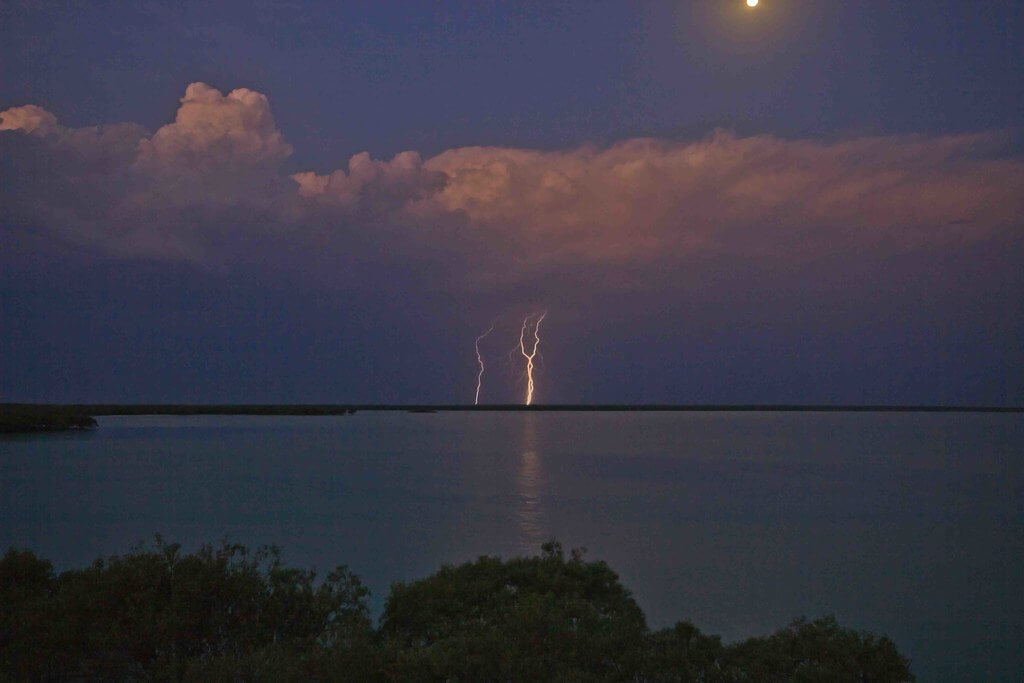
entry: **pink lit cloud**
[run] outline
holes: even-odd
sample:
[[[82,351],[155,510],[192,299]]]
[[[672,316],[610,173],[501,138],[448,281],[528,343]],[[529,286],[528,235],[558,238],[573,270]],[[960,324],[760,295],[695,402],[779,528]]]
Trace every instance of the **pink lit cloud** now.
[[[462,265],[465,277],[515,280],[518,274],[554,269],[668,263],[727,257],[786,261],[839,253],[851,248],[897,252],[925,247],[951,249],[1020,231],[1024,214],[1024,160],[1001,156],[1002,137],[987,133],[937,137],[862,137],[835,141],[787,140],[769,136],[739,137],[721,130],[693,142],[633,138],[605,148],[590,147],[553,151],[488,147],[457,147],[425,160],[412,150],[381,161],[361,152],[333,173],[284,173],[282,164],[293,152],[275,123],[267,96],[242,88],[225,95],[202,82],[187,87],[173,121],[151,134],[132,123],[75,129],[63,127],[55,115],[33,104],[0,111],[0,141],[15,155],[16,191],[1,192],[0,222],[123,257],[142,257],[228,265],[265,241],[289,243],[292,255],[347,248],[354,234],[375,259],[414,259],[423,251],[453,262],[472,254]],[[34,143],[14,145],[11,136],[27,137]]]

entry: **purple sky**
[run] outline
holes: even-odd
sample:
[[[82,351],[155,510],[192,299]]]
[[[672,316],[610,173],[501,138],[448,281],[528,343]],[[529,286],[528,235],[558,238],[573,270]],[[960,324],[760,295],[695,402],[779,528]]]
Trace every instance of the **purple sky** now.
[[[487,364],[481,402],[521,402],[525,390],[517,344],[523,316],[545,310],[535,402],[882,403],[1024,404],[1024,170],[1019,133],[1024,102],[1024,12],[1018,2],[822,2],[765,0],[753,11],[741,0],[656,2],[388,3],[58,5],[15,0],[0,14],[0,401],[472,402],[476,381],[475,337],[496,325],[480,346]]]

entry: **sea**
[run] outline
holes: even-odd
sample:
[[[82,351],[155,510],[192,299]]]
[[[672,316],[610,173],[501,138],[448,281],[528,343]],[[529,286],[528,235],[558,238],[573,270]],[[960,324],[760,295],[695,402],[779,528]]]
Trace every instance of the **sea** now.
[[[345,563],[370,586],[373,613],[380,614],[391,583],[426,577],[442,565],[471,561],[482,555],[535,555],[550,538],[611,565],[657,629],[685,619],[727,641],[772,633],[797,617],[833,614],[845,626],[890,636],[921,681],[1024,681],[1024,414],[748,412],[462,412],[417,413],[364,411],[338,417],[162,416],[101,417],[94,432],[0,437],[0,550],[13,546],[32,549],[62,570],[86,565],[100,556],[123,553],[159,534],[191,551],[206,542],[280,545],[286,564],[326,571]]]

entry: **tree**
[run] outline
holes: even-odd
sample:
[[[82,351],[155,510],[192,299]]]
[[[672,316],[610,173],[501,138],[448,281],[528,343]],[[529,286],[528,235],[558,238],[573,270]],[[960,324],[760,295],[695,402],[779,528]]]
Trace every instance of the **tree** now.
[[[373,632],[365,599],[367,592],[358,578],[341,566],[316,585],[316,572],[283,567],[277,548],[262,548],[251,554],[238,545],[205,546],[193,554],[181,554],[178,544],[166,544],[158,537],[154,548],[97,561],[87,569],[66,572],[53,580],[48,567],[29,553],[9,552],[0,563],[0,577],[15,576],[13,594],[10,621],[30,624],[17,629],[6,644],[0,642],[0,661],[12,661],[9,671],[45,678],[130,679],[153,677],[178,679],[205,671],[258,668],[287,659],[291,666],[324,667],[327,660],[360,659],[372,646]],[[33,622],[33,614],[43,615],[44,625]],[[35,648],[25,645],[29,634],[34,640]]]
[[[657,681],[667,683],[687,683],[699,681],[715,681],[724,680],[721,676],[721,660],[725,650],[719,636],[706,636],[690,622],[680,622],[670,629],[664,629],[649,635],[643,674],[643,680]]]
[[[539,556],[503,560],[489,556],[458,566],[445,566],[427,579],[393,585],[378,630],[371,627],[363,583],[342,565],[319,581],[315,572],[283,566],[278,548],[266,547],[251,553],[241,545],[204,546],[191,555],[157,537],[154,546],[97,561],[87,568],[55,575],[51,564],[28,551],[11,549],[0,560],[0,680],[115,680],[420,681],[604,681],[735,683],[750,681],[892,682],[913,680],[907,661],[888,638],[844,629],[830,616],[810,622],[801,619],[772,635],[725,646],[719,637],[706,635],[688,621],[650,634],[641,610],[606,563],[583,561],[583,550],[573,550],[567,560],[558,542],[545,543]]]
[[[390,671],[397,679],[478,681],[509,680],[624,680],[631,679],[641,660],[646,628],[643,614],[617,576],[604,562],[584,562],[578,550],[566,561],[559,543],[544,544],[542,556],[503,561],[489,556],[457,567],[446,566],[429,578],[407,584],[393,584],[381,623],[381,633],[386,643]]]
[[[55,580],[51,563],[37,557],[30,551],[10,548],[0,561],[0,672],[5,672],[17,679],[30,677],[33,673],[44,670],[50,653],[46,641],[46,637],[52,624],[51,609]]]
[[[752,638],[727,648],[722,669],[727,673],[726,680],[745,681],[764,681],[858,683],[901,681],[913,681],[908,660],[900,654],[892,641],[886,638],[841,627],[832,615],[809,622],[801,618],[767,638]]]

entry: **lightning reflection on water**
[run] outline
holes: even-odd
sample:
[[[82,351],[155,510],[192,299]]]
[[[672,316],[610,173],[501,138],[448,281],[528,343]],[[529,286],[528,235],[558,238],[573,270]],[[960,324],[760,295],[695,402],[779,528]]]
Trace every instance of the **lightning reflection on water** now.
[[[538,416],[531,413],[524,416],[522,447],[516,478],[516,517],[519,529],[519,543],[521,551],[528,554],[535,553],[542,543],[547,540],[543,522],[543,513],[541,496],[545,481],[545,474],[541,455],[537,450],[536,420]]]

